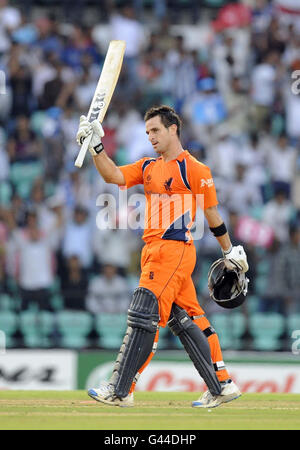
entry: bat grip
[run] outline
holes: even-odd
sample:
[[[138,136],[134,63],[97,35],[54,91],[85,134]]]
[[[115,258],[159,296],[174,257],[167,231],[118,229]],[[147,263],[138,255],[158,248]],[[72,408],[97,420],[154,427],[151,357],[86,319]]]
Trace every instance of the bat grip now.
[[[77,157],[75,161],[75,166],[81,168],[90,142],[92,137],[92,132],[84,141],[79,152]]]

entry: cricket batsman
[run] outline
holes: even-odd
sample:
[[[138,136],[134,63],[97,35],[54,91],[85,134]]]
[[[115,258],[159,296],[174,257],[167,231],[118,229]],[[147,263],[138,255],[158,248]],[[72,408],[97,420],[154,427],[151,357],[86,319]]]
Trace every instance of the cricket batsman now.
[[[157,158],[145,157],[134,163],[118,167],[107,155],[101,140],[104,134],[101,124],[96,120],[90,123],[85,116],[81,116],[76,140],[80,146],[86,137],[92,135],[89,147],[96,168],[105,181],[128,189],[134,185],[143,184],[146,199],[145,224],[143,239],[145,243],[141,256],[141,272],[139,284],[134,293],[128,312],[128,327],[116,361],[110,381],[101,383],[100,388],[90,389],[88,393],[93,399],[108,405],[125,406],[133,406],[134,402],[133,393],[139,377],[151,360],[155,352],[159,336],[159,328],[168,325],[173,333],[179,338],[198,372],[209,388],[200,398],[192,403],[193,407],[212,408],[240,397],[241,392],[231,379],[224,363],[218,337],[198,302],[194,285],[191,277],[196,263],[196,252],[191,232],[195,218],[199,196],[202,200],[201,206],[211,231],[219,242],[224,259],[244,273],[248,270],[247,257],[242,246],[232,246],[229,234],[217,208],[218,202],[215,187],[210,169],[192,156],[188,151],[183,149],[180,140],[181,120],[173,109],[165,105],[149,109],[144,116],[146,132],[148,138],[157,154]]]

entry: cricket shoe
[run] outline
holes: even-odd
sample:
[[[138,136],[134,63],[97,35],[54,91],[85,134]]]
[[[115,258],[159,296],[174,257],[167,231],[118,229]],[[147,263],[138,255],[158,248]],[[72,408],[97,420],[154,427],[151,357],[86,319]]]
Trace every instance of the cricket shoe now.
[[[210,391],[206,391],[198,400],[193,402],[192,405],[193,407],[204,408],[214,408],[219,406],[223,403],[226,403],[238,398],[242,395],[240,391],[236,385],[232,380],[228,380],[225,382],[221,382],[222,387],[221,394],[215,396],[210,393]]]
[[[95,400],[102,403],[113,406],[128,407],[134,407],[134,400],[133,393],[127,395],[126,397],[122,398],[116,397],[114,387],[111,383],[103,382],[98,389],[88,389],[88,395]]]

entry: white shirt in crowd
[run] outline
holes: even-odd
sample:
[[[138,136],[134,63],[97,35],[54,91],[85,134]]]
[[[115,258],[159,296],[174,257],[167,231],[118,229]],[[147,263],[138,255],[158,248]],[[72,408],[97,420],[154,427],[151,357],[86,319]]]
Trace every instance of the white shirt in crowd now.
[[[259,64],[253,69],[252,78],[252,98],[253,102],[257,105],[269,107],[273,104],[275,93],[275,86],[276,70],[269,64]]]
[[[121,267],[125,269],[129,266],[132,252],[137,249],[137,245],[138,241],[135,235],[131,231],[122,229],[104,230],[100,230],[96,229],[93,240],[94,250],[97,260],[102,264],[111,264],[117,267]]]
[[[81,263],[84,268],[87,268],[91,265],[93,257],[92,247],[91,228],[90,222],[88,220],[83,224],[76,224],[75,222],[71,222],[66,225],[63,241],[62,248],[63,257],[68,258],[75,255],[79,258]]]
[[[89,290],[86,302],[87,309],[94,314],[97,314],[105,312],[112,313],[123,313],[127,312],[129,306],[130,300],[129,287],[125,279],[119,275],[115,275],[113,278],[109,279],[103,275],[99,275],[90,281]]]
[[[295,148],[287,147],[285,150],[279,147],[275,147],[271,149],[268,160],[268,164],[270,172],[271,178],[275,181],[282,181],[288,183],[292,183],[293,179],[296,169],[297,153]]]
[[[54,281],[55,263],[55,257],[54,252],[56,244],[55,233],[41,235],[40,239],[36,241],[29,240],[28,233],[24,230],[14,232],[11,243],[16,264],[15,265],[18,274],[19,284],[22,289],[31,290],[45,289],[50,288]]]
[[[277,239],[281,242],[287,242],[289,235],[289,229],[288,225],[291,219],[292,211],[292,203],[289,201],[285,201],[280,203],[275,199],[269,201],[266,205],[264,209],[262,218],[263,222],[271,226]]]
[[[111,39],[122,40],[126,41],[126,57],[135,57],[139,56],[139,54],[146,41],[146,36],[145,31],[143,27],[137,20],[125,17],[125,16],[117,14],[113,14],[110,24],[110,31]]]

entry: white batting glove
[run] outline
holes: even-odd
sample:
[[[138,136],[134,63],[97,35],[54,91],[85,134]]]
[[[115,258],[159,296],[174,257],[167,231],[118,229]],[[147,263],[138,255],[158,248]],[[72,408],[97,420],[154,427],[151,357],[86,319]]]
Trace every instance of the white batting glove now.
[[[244,250],[243,246],[239,245],[233,247],[227,251],[228,252],[223,251],[223,254],[226,260],[227,260],[231,263],[236,265],[243,273],[247,272],[249,268],[247,260],[247,256]]]
[[[94,120],[93,122],[89,122],[86,116],[82,115],[80,118],[79,126],[76,138],[78,145],[82,145],[85,139],[92,133],[92,137],[88,148],[93,157],[94,156],[98,155],[104,148],[101,140],[104,135],[104,131],[101,124],[98,120]]]

